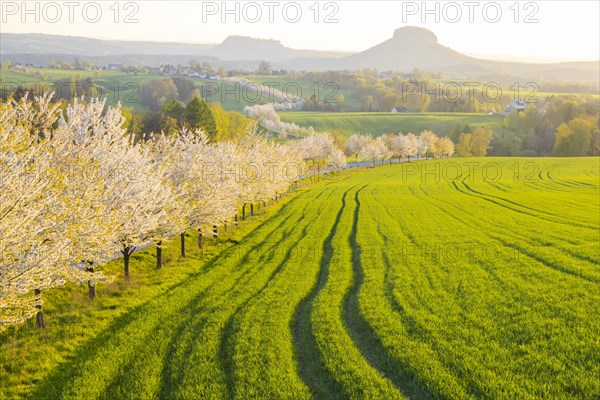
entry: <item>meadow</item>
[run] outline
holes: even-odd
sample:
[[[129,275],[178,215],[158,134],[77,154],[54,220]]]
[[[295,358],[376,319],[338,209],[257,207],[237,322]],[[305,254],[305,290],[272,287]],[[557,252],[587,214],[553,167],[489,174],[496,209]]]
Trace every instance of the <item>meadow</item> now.
[[[280,399],[481,399],[594,399],[600,397],[600,346],[596,335],[600,332],[599,207],[599,159],[472,158],[422,161],[347,172],[334,179],[295,191],[234,232],[226,233],[207,259],[195,254],[179,260],[176,245],[167,248],[168,263],[158,272],[150,251],[138,253],[131,267],[138,282],[101,288],[98,300],[88,301],[82,288],[68,287],[47,300],[48,330],[38,333],[31,323],[17,331],[0,336],[0,398],[124,399],[195,399],[199,398]],[[107,269],[118,271],[117,261]]]
[[[170,77],[164,75],[137,73],[128,73],[119,71],[67,70],[39,68],[41,69],[31,69],[31,72],[1,69],[2,90],[11,90],[16,87],[23,86],[30,86],[36,84],[40,87],[56,91],[69,89],[61,87],[57,89],[56,82],[73,77],[77,80],[90,78],[98,87],[100,97],[105,97],[110,105],[120,102],[123,106],[131,108],[138,112],[145,112],[149,109],[140,102],[140,86],[145,82],[157,79],[162,79]],[[190,77],[198,89],[209,102],[220,102],[226,110],[235,111],[241,111],[245,106],[272,101],[267,95],[256,93],[250,86],[248,90],[234,90],[234,85],[219,81]]]
[[[347,137],[355,133],[368,133],[376,136],[389,133],[408,132],[418,134],[424,130],[431,130],[442,137],[450,133],[454,125],[458,122],[462,125],[469,124],[472,128],[482,126],[492,129],[496,132],[506,131],[515,134],[503,127],[504,117],[500,115],[493,115],[469,113],[401,113],[357,112],[346,113],[328,112],[279,112],[281,119],[286,122],[293,122],[301,126],[312,126],[318,131],[329,131],[336,129]]]
[[[294,80],[285,75],[250,75],[248,79],[283,91],[288,97],[292,98],[297,95],[303,98],[308,98],[314,95],[317,100],[329,103],[336,107],[338,106],[337,101],[338,96],[344,95],[344,103],[340,105],[342,111],[351,111],[360,107],[360,101],[354,97],[355,91],[351,90],[341,90],[336,82],[332,82],[331,84],[314,82],[306,80]]]
[[[60,87],[60,81],[72,78],[83,80],[89,78],[98,86],[98,93],[100,97],[105,97],[109,105],[115,104],[119,102],[125,107],[129,107],[139,112],[147,111],[146,107],[140,102],[139,87],[145,81],[162,78],[160,76],[149,74],[137,74],[118,71],[66,70],[42,68],[38,69],[31,69],[31,73],[22,71],[2,69],[3,90],[11,90],[16,87],[36,85],[41,88],[57,92],[68,91],[69,87]]]

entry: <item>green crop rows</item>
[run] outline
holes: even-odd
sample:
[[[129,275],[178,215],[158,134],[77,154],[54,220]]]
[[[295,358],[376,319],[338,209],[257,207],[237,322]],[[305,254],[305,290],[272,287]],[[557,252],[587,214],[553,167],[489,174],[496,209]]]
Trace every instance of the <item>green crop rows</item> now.
[[[429,161],[375,168],[299,194],[244,239],[243,246],[230,247],[197,274],[120,317],[37,384],[31,398],[74,399],[347,399],[596,399],[600,397],[600,326],[599,159],[485,159]]]

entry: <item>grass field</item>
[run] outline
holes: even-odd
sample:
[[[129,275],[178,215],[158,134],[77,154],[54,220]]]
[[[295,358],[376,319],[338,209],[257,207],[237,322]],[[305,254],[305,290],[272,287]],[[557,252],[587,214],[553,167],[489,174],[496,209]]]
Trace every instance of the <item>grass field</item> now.
[[[348,113],[288,112],[280,112],[282,121],[292,122],[305,127],[312,126],[318,131],[329,131],[333,129],[337,129],[347,136],[357,133],[367,133],[376,136],[389,133],[410,132],[417,134],[424,130],[431,130],[440,135],[448,135],[455,123],[459,122],[463,125],[467,123],[473,128],[477,126],[484,126],[498,132],[506,130],[503,126],[504,117],[495,115],[464,113],[373,113],[359,112]]]
[[[123,105],[133,108],[138,111],[142,111],[146,108],[139,102],[139,86],[146,81],[165,78],[166,76],[153,74],[129,73],[118,71],[106,71],[66,70],[41,68],[30,70],[35,73],[28,73],[24,71],[1,69],[0,76],[3,80],[4,88],[9,88],[9,83],[20,85],[37,83],[42,84],[49,84],[75,76],[79,79],[90,78],[102,88],[101,94],[106,97],[108,102],[112,104],[120,100]],[[236,91],[234,84],[223,81],[215,81],[191,77],[198,88],[203,87],[207,88],[206,96],[209,101],[219,102],[227,110],[240,111],[247,105],[270,103],[274,101],[270,96],[256,93],[251,85],[246,89],[241,87]],[[298,95],[302,97],[308,97],[314,94],[321,100],[335,101],[338,94],[344,94],[347,100],[346,107],[357,107],[357,102],[350,98],[352,92],[346,91],[337,91],[306,81],[293,81],[284,76],[274,76],[254,75],[248,77],[251,81],[268,85],[276,89],[285,91],[291,99]]]
[[[35,69],[34,71],[43,74],[40,76],[19,71],[2,69],[3,89],[8,90],[12,89],[15,85],[19,86],[36,84],[43,88],[47,88],[58,93],[63,90],[68,91],[68,87],[57,87],[56,83],[74,76],[77,80],[91,78],[93,82],[99,85],[99,95],[106,98],[109,104],[115,104],[120,101],[123,106],[129,107],[140,112],[147,110],[145,106],[141,104],[139,94],[139,88],[142,83],[153,79],[160,79],[161,76],[146,74],[139,74],[127,73],[119,71],[99,71],[47,69]]]
[[[118,71],[98,71],[47,69],[35,69],[34,71],[43,75],[30,74],[20,71],[1,69],[0,76],[2,80],[2,90],[10,90],[14,87],[37,84],[41,87],[47,87],[55,91],[69,89],[61,87],[57,89],[55,83],[71,77],[78,79],[91,78],[100,88],[99,96],[106,97],[108,104],[115,104],[120,101],[123,106],[129,107],[139,112],[147,111],[146,107],[141,103],[139,89],[143,83],[151,80],[168,78],[167,76],[152,74],[137,74]],[[195,78],[190,78],[199,90],[205,89],[204,94],[208,101],[221,103],[226,110],[241,111],[245,106],[258,103],[262,104],[271,101],[268,96],[256,93],[250,86],[248,90],[236,90],[232,84],[227,84],[223,81],[217,81]]]
[[[82,289],[65,290],[52,301],[63,305],[47,316],[56,327],[41,335],[28,327],[17,334],[2,337],[0,397],[13,398],[28,394],[31,398],[96,399],[206,399],[210,398],[269,399],[335,398],[370,399],[597,399],[600,395],[600,332],[599,158],[561,159],[485,158],[419,162],[371,169],[298,193],[276,207],[274,216],[255,223],[256,228],[205,264],[195,257],[182,261],[173,256],[170,264],[152,278],[154,287],[120,289],[92,304],[83,298]],[[134,263],[151,272],[152,256],[144,253]],[[87,332],[88,340],[77,340],[78,332]]]
[[[298,95],[302,98],[307,98],[314,95],[317,100],[329,103],[337,108],[337,98],[340,94],[344,96],[344,103],[340,106],[342,111],[351,111],[360,108],[360,101],[353,96],[355,92],[351,90],[340,90],[338,83],[332,81],[331,85],[308,81],[309,80],[292,80],[289,76],[265,75],[250,75],[247,79],[263,84],[271,86],[284,92],[291,98]]]

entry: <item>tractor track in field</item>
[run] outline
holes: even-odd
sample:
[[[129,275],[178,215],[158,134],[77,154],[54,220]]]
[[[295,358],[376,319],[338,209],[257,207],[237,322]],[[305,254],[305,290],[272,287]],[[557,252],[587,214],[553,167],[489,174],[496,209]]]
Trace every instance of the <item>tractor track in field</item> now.
[[[544,258],[529,251],[523,249],[519,246],[510,243],[503,239],[502,237],[494,235],[487,235],[499,241],[505,246],[513,249],[517,251],[521,254],[535,259],[548,267],[556,270],[562,272],[576,276],[594,283],[598,283],[600,281],[598,278],[590,277],[586,277],[579,273],[562,267],[556,263],[549,261]],[[570,257],[573,257],[582,261],[585,261],[598,266],[598,260],[588,256],[577,253],[565,248],[557,246],[553,246],[562,253]],[[546,218],[536,217],[555,223],[561,223],[565,225],[575,225],[571,223],[564,223],[550,220]],[[575,244],[567,238],[563,240],[573,245]],[[539,243],[543,246],[550,246],[550,243]],[[465,183],[465,187],[475,193],[480,193],[470,189]],[[598,226],[590,229],[598,230]],[[541,211],[530,208],[529,209],[540,212]],[[506,200],[508,202],[515,204],[517,203]],[[529,239],[526,237],[520,236],[524,239]],[[514,237],[516,233],[512,233]],[[538,242],[540,240],[534,240]],[[546,213],[544,214],[553,215]],[[532,213],[531,215],[535,217]],[[584,225],[576,225],[580,226]]]
[[[559,217],[555,214],[540,210],[535,208],[529,207],[514,201],[506,199],[502,197],[489,194],[477,191],[468,185],[464,182],[465,178],[462,182],[466,189],[475,194],[482,197],[491,198],[511,204],[531,211],[537,213],[551,217],[557,218],[557,223],[559,218],[567,220],[572,221],[572,219]],[[565,224],[573,224],[570,222],[565,222]]]
[[[588,184],[589,183],[580,182],[569,180],[562,181],[568,183],[572,185],[572,187],[577,187],[594,188],[598,187],[596,185]]]
[[[186,364],[182,361],[188,359],[193,351],[193,338],[188,337],[201,332],[209,321],[205,316],[200,313],[202,309],[201,304],[204,299],[202,295],[199,295],[194,303],[190,304],[187,310],[188,314],[186,323],[180,325],[180,326],[172,337],[163,360],[168,361],[164,364],[161,373],[161,377],[163,384],[159,393],[159,398],[163,399],[170,398],[174,398],[174,394],[182,384]],[[183,359],[178,361],[178,351],[183,351]]]
[[[221,309],[226,300],[219,297],[219,293],[237,293],[239,287],[245,287],[245,285],[255,279],[256,275],[261,273],[264,268],[260,268],[247,269],[242,273],[230,284],[217,293],[206,293],[213,287],[212,285],[202,292],[198,296],[190,306],[190,319],[181,323],[181,327],[174,336],[181,338],[186,331],[191,331],[198,335],[204,332],[205,328],[213,326],[215,323],[207,313],[206,303],[210,305],[209,310],[214,310]],[[161,389],[161,398],[172,398],[176,392],[178,387],[183,386],[184,372],[189,366],[189,360],[193,353],[196,345],[197,337],[193,335],[184,343],[174,338],[171,343],[171,350],[165,359],[174,354],[174,350],[184,346],[184,358],[177,363],[178,373],[171,373],[169,378],[168,370],[163,370],[162,377],[168,379],[168,381],[163,381],[163,386]],[[265,238],[269,238],[276,234],[280,234],[282,229],[284,237],[291,228],[287,229],[282,228],[288,219],[284,219],[267,234]],[[245,250],[244,256],[237,263],[247,263],[251,253],[263,246],[263,241]],[[272,257],[266,257],[261,256],[258,261],[262,266]],[[304,206],[297,219],[299,222],[308,207]],[[212,304],[209,303],[211,298],[220,298],[220,302]],[[242,269],[234,269],[238,272]]]
[[[414,317],[408,315],[394,294],[394,286],[391,276],[393,272],[391,268],[392,263],[388,256],[386,249],[391,239],[382,231],[379,224],[377,224],[377,232],[383,241],[385,246],[381,249],[381,254],[382,258],[385,262],[386,267],[384,279],[385,290],[386,296],[392,308],[397,314],[407,332],[413,340],[417,340],[428,347],[438,355],[441,349],[433,339],[430,331],[419,323]],[[485,398],[485,393],[484,389],[474,382],[470,382],[468,388],[466,388],[468,393],[478,398]],[[442,365],[449,371],[453,371],[453,365],[446,359],[437,357],[438,362]],[[382,206],[389,218],[393,218],[388,208],[384,206],[380,200],[375,200]],[[464,378],[452,372],[448,372],[458,378]],[[425,308],[429,308],[424,305]]]
[[[457,218],[454,214],[449,212],[442,207],[435,204],[426,199],[434,199],[437,201],[442,201],[428,194],[421,186],[421,190],[426,198],[419,196],[416,192],[411,189],[411,193],[416,197],[431,204],[435,206],[447,215],[452,218],[458,221],[463,223],[467,226],[477,229],[480,229],[480,225],[471,222],[467,222],[466,220]],[[567,243],[571,245],[577,245],[581,243],[569,237],[558,237],[554,239],[556,239]],[[546,243],[542,243],[539,239],[536,239],[525,236],[519,235],[519,237],[525,240],[536,242],[542,245],[546,245]],[[561,250],[571,255],[572,254],[568,250],[561,247],[556,247]],[[516,236],[515,232],[507,231],[514,236]],[[457,207],[457,211],[463,212],[465,211]],[[581,256],[576,256],[577,258],[586,259],[588,258],[581,258]]]
[[[246,306],[263,293],[270,284],[280,273],[286,265],[286,259],[291,256],[294,246],[290,246],[286,253],[283,261],[279,263],[275,270],[271,274],[268,279],[261,288],[239,305],[234,310],[225,323],[222,333],[219,348],[219,361],[227,382],[227,398],[235,398],[235,387],[234,366],[232,362],[235,347],[233,326],[236,318],[243,310]],[[302,237],[306,236],[307,230],[307,225],[302,229]]]
[[[420,196],[413,192],[413,195],[425,202],[436,208],[441,212],[459,223],[476,230],[480,230],[480,226],[477,225],[460,218],[446,209],[434,202],[432,199],[436,201],[442,201],[430,195],[425,192],[423,188],[421,190],[426,198]],[[499,277],[496,272],[489,268],[482,268],[496,283],[500,287],[506,289],[509,287],[509,284]],[[486,231],[483,232],[486,236],[493,239],[495,238]]]
[[[135,307],[117,318],[94,338],[83,344],[79,351],[73,356],[58,366],[58,368],[45,378],[38,386],[30,398],[36,399],[52,397],[57,398],[61,397],[61,388],[55,386],[52,382],[57,381],[65,382],[79,379],[85,371],[84,364],[86,360],[98,358],[103,350],[110,347],[110,343],[118,333],[126,334],[126,331],[138,321],[147,320],[147,315],[160,304],[168,301],[180,291],[194,286],[198,279],[202,279],[211,269],[215,264],[217,259],[211,261],[188,281],[181,282],[169,288],[167,292],[158,298],[154,298]],[[177,308],[167,308],[167,315],[176,315],[178,311],[184,308],[197,298],[192,298],[189,302]],[[152,332],[157,326],[161,324],[161,320],[156,320],[150,325],[144,326],[145,331]],[[134,357],[134,353],[130,350],[125,357],[121,354],[120,360],[128,362]],[[126,347],[140,348],[142,346],[136,342]],[[204,287],[200,293],[205,293],[208,287]],[[122,370],[121,364],[116,370]]]
[[[598,283],[600,280],[594,277],[588,277],[569,269],[564,268],[541,257],[523,249],[519,246],[509,243],[500,236],[492,234],[488,231],[481,231],[487,236],[492,239],[497,240],[505,246],[511,248],[516,251],[525,256],[535,259],[543,265],[553,270],[586,280],[593,283]],[[468,223],[463,219],[459,218],[455,215],[442,207],[428,200],[422,199],[431,204],[450,217],[464,224],[473,228],[478,229],[479,227],[472,223]],[[555,248],[562,253],[572,256],[572,252],[561,247],[555,246]],[[577,258],[597,264],[595,260],[579,255],[578,254]],[[515,236],[515,232],[509,232],[514,236]],[[427,193],[426,196],[430,197]]]
[[[404,314],[404,308],[400,304],[393,293],[394,287],[393,289],[392,275],[393,273],[392,262],[389,258],[385,250],[385,246],[392,240],[386,235],[385,236],[378,223],[377,228],[377,232],[384,242],[384,246],[381,250],[382,257],[383,257],[386,264],[386,271],[384,283],[385,283],[386,295],[388,297],[393,309],[400,315]],[[379,200],[375,199],[375,201],[381,205],[387,216],[391,219],[396,221],[401,229],[401,232],[408,238],[411,243],[418,243],[407,224],[403,223],[404,219],[397,220],[390,212],[388,207],[387,207]],[[432,313],[433,311],[428,304],[419,301],[422,307],[429,310]],[[411,325],[411,332],[418,332],[422,327]],[[408,188],[414,196],[412,187]]]
[[[373,329],[361,314],[359,302],[359,294],[364,281],[364,272],[361,259],[361,247],[357,239],[360,205],[359,193],[369,184],[362,186],[355,194],[354,199],[356,205],[349,240],[349,245],[352,250],[352,260],[354,281],[344,301],[344,310],[343,319],[349,335],[367,362],[384,376],[391,381],[395,388],[399,390],[405,397],[410,398],[427,399],[442,398],[439,393],[434,393],[409,367],[390,355]]]
[[[559,264],[548,260],[533,252],[522,248],[521,247],[507,241],[498,236],[494,238],[505,246],[513,249],[517,251],[521,254],[528,257],[533,259],[539,262],[543,265],[558,272],[564,273],[573,276],[573,277],[585,280],[589,282],[597,284],[600,283],[600,278],[593,276],[588,276],[584,275],[580,272],[569,269],[563,267]],[[589,259],[586,257],[585,259],[570,252],[562,252],[569,255],[574,256],[580,259],[588,261]],[[599,264],[596,260],[595,265]]]
[[[341,201],[341,206],[338,211],[333,225],[322,246],[322,256],[316,282],[307,296],[302,299],[298,305],[291,324],[293,328],[292,336],[294,340],[294,351],[298,366],[299,375],[314,397],[318,399],[328,399],[331,393],[338,393],[340,398],[348,398],[349,396],[344,387],[338,383],[325,366],[321,355],[312,333],[311,313],[316,298],[326,285],[329,275],[329,267],[333,254],[333,248],[332,243],[345,208],[347,194],[355,187],[351,187],[343,193]]]
[[[264,291],[286,266],[286,262],[299,242],[294,245],[290,246],[283,259],[272,273],[266,283],[255,293],[236,308],[226,321],[222,333],[219,348],[219,361],[226,378],[227,386],[227,398],[235,398],[235,387],[234,366],[232,361],[234,352],[235,340],[235,332],[233,328],[236,320],[245,307],[261,295]],[[289,231],[294,230],[298,228],[297,223],[304,220],[306,210],[311,203],[307,203],[303,210],[302,216],[293,224],[291,224],[289,229],[284,233],[283,237],[286,238]],[[310,224],[308,222],[302,229],[302,233],[300,241],[306,237],[308,228]],[[321,191],[313,201],[318,200],[326,191]],[[281,224],[288,222],[285,218]]]
[[[558,218],[553,214],[546,213],[535,209],[519,205],[519,204],[496,196],[484,195],[472,189],[463,181],[468,178],[463,178],[462,184],[466,190],[462,190],[453,180],[452,184],[456,190],[468,196],[476,197],[512,211],[557,224],[592,229],[598,229],[595,227],[570,220],[566,221]],[[501,201],[505,201],[526,209],[532,211],[519,210],[518,208],[512,207],[502,203]],[[541,216],[535,213],[538,213],[549,216],[547,217]],[[490,198],[491,197],[496,198],[497,200]]]
[[[219,297],[221,292],[214,294],[211,298],[219,298],[216,304],[212,304],[208,310],[204,310],[207,315],[207,321],[209,325],[218,327],[219,331],[215,333],[220,339],[214,353],[218,367],[223,375],[225,390],[230,391],[229,396],[233,396],[233,382],[229,379],[231,378],[229,365],[224,362],[222,350],[223,342],[223,334],[225,331],[222,326],[228,327],[219,321],[228,321],[233,314],[240,309],[240,305],[235,306],[233,313],[228,310],[226,305],[230,298],[236,304],[236,299],[240,298],[245,305],[250,298],[251,300],[261,288],[252,289],[253,291],[245,296],[241,296],[239,292],[243,292],[245,287],[256,279],[258,275],[267,267],[263,267],[276,255],[272,252],[268,252],[263,255],[254,263],[262,264],[251,276],[244,274],[236,280],[236,284],[230,287],[237,288],[222,292],[227,294],[224,299]],[[279,235],[286,237],[290,231],[298,228],[297,223],[302,220],[310,204],[306,204],[299,212],[295,212],[294,223],[289,228],[285,229]],[[240,265],[249,263],[249,254],[259,248],[264,246],[264,241],[258,243],[247,251],[244,257],[239,260],[236,264]],[[274,232],[279,232],[285,224],[289,224],[289,217],[282,219],[278,226],[267,237],[271,237]],[[263,284],[263,289],[268,284],[274,275],[272,271]],[[216,311],[220,319],[216,322],[209,317]],[[184,370],[194,367],[189,367],[189,356],[181,369]],[[190,348],[198,345],[190,341]]]
[[[480,265],[499,286],[505,293],[509,294],[512,286],[507,283],[496,273],[494,265],[483,259]],[[418,195],[413,191],[411,190],[412,194],[435,207],[458,222],[479,230],[480,227],[476,225],[472,225],[446,209],[431,201]],[[485,398],[485,392],[474,382],[469,382],[468,392],[479,398]],[[521,290],[518,291],[518,299],[525,299],[529,302],[533,302],[534,300],[528,293]],[[485,234],[491,238],[499,241],[504,245],[512,248],[509,242],[503,241],[501,237],[490,234],[486,231]],[[557,272],[564,272],[575,277],[583,277],[573,271],[564,271],[560,268]],[[537,259],[541,264],[547,267],[554,269],[553,267],[544,260]],[[426,193],[421,186],[421,189],[426,197],[436,199],[434,200],[442,202]],[[516,294],[510,294],[514,299]],[[584,277],[583,278],[590,281]]]
[[[229,285],[229,289],[212,294],[212,296],[202,298],[202,302],[206,302],[211,306],[208,308],[199,308],[205,313],[200,313],[203,317],[198,324],[190,327],[196,334],[200,334],[207,327],[215,326],[219,327],[224,325],[217,323],[211,317],[215,311],[226,314],[222,316],[228,320],[232,314],[227,314],[226,304],[229,298],[234,299],[240,297],[238,292],[243,290],[249,282],[251,282],[263,271],[264,267],[259,267],[252,272],[247,270],[236,279],[235,283]],[[180,373],[176,375],[182,385],[184,376],[184,371],[190,368],[189,361],[194,352],[194,347],[198,345],[192,337],[187,344],[186,356],[182,361],[179,366]],[[227,367],[221,357],[222,336],[225,330],[220,328],[217,333],[221,338],[216,356],[217,362],[224,376],[225,384],[227,391],[231,389]],[[271,238],[276,232],[284,237],[298,226],[293,224],[288,228],[283,230],[282,234],[279,233],[285,224],[290,222],[287,217],[283,219],[273,230],[266,235],[266,238]],[[264,240],[246,250],[244,255],[236,264],[247,264],[249,261],[250,254],[264,245]],[[263,254],[256,262],[262,265],[267,264],[274,257],[274,253],[268,252],[265,257]],[[306,204],[294,219],[297,222],[301,221],[308,207]],[[209,298],[219,298],[216,304],[210,304]],[[160,398],[173,398],[172,393],[162,393],[166,396]],[[273,272],[264,284],[267,285],[273,276]],[[229,294],[223,298],[220,297],[220,292]],[[257,294],[255,292],[249,294],[249,299]],[[181,343],[174,343],[175,346],[181,346]],[[235,271],[242,270],[236,267]],[[236,311],[238,310],[240,306],[236,306]],[[234,393],[228,393],[231,397]]]
[[[208,275],[219,262],[232,256],[233,249],[229,249],[204,266],[202,270],[189,280],[173,286],[166,294],[167,298],[161,297],[149,300],[126,313],[105,329],[105,334],[101,334],[84,346],[82,354],[86,354],[86,359],[90,359],[103,348],[108,347],[108,340],[115,335],[115,329],[119,332],[126,330],[137,321],[146,319],[144,314],[148,313],[147,309],[156,307],[156,303],[168,302],[171,297],[175,296],[175,291],[185,288],[193,288],[197,283]],[[176,331],[189,328],[188,321],[168,317],[177,315],[181,310],[200,309],[199,305],[205,302],[207,293],[212,289],[215,279],[211,284],[201,285],[202,289],[188,301],[180,304],[175,308],[163,308],[166,312],[162,319],[157,319],[152,325],[145,326],[148,333],[141,339],[128,343],[129,351],[119,357],[120,363],[117,368],[117,373],[113,375],[107,383],[104,393],[105,397],[109,395],[108,388],[116,386],[119,381],[119,377],[128,375],[131,371],[127,368],[135,363],[135,352],[131,349],[142,349],[145,345],[146,339],[151,338],[153,334],[159,327],[172,324],[172,328]],[[74,359],[67,362],[55,372],[59,374],[70,366],[73,372],[78,370],[73,364],[79,362],[75,356]],[[268,233],[267,237],[277,234],[285,221],[282,221]],[[251,271],[246,271],[227,288],[233,288]],[[34,398],[42,398],[48,394],[48,388],[34,394]],[[201,328],[207,320],[202,320],[194,325],[195,330]],[[228,274],[231,267],[221,271],[215,272],[218,276]],[[246,256],[260,246],[258,244],[247,249]],[[79,374],[75,372],[70,379],[75,379]],[[269,221],[265,221],[258,226],[264,227]],[[284,206],[282,210],[291,205],[293,201]],[[65,378],[57,378],[64,382]],[[39,388],[44,388],[43,383]],[[309,207],[305,204],[304,209]]]

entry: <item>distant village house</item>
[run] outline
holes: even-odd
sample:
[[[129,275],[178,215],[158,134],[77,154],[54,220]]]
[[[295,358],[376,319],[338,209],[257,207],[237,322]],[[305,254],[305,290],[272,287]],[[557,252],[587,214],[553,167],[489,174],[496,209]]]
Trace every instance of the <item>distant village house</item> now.
[[[510,102],[502,113],[502,115],[506,115],[505,116],[509,114],[513,111],[521,112],[525,110],[527,106],[527,105],[523,100],[519,99]]]

